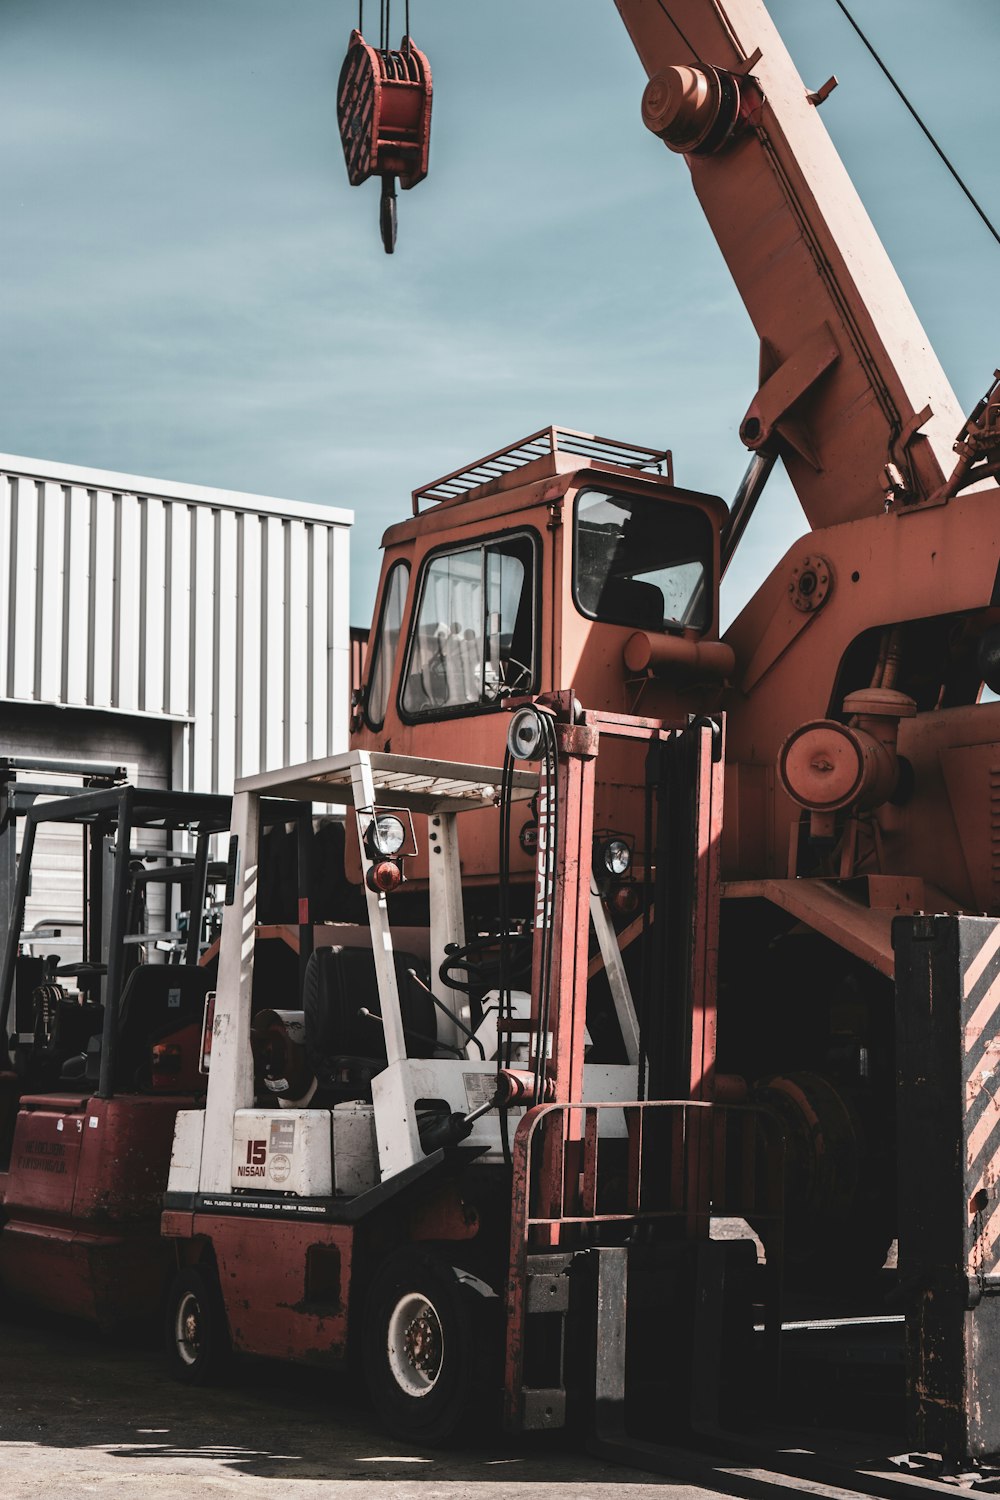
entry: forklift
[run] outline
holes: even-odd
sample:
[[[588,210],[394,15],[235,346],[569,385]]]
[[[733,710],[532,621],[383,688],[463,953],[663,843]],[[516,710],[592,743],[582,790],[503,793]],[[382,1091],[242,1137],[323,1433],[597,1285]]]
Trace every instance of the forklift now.
[[[504,766],[468,765],[362,750],[245,779],[235,787],[232,828],[237,863],[223,918],[206,1107],[179,1111],[161,1229],[176,1251],[176,1273],[167,1297],[167,1348],[175,1375],[195,1384],[212,1378],[233,1351],[311,1364],[362,1367],[377,1411],[391,1433],[427,1444],[443,1443],[491,1416],[512,1432],[563,1427],[624,1396],[627,1345],[630,1389],[650,1396],[667,1382],[688,1422],[717,1423],[731,1391],[733,1340],[716,1337],[722,1327],[775,1379],[781,1258],[781,1140],[769,1116],[730,1096],[714,1065],[714,966],[723,725],[713,718],[675,724],[584,711],[569,692],[513,707]],[[300,1004],[290,1008],[287,993],[253,1016],[260,804],[264,796],[344,806],[356,830],[368,925],[316,928]],[[673,912],[645,947],[658,965],[646,990],[634,994],[609,916],[615,890],[628,882],[633,850],[593,825],[595,767],[601,747],[640,741],[655,768],[650,803],[674,828],[669,868]],[[517,807],[535,820],[536,877],[528,914],[508,914],[489,931],[466,933],[458,836],[467,816],[497,807],[507,843]],[[429,924],[402,928],[389,918],[409,861],[424,849],[430,874]],[[592,952],[610,973],[618,1032],[612,1044],[589,1033],[586,1010]],[[629,1326],[611,1334],[629,1278]],[[727,1242],[712,1236],[722,1218],[744,1230]],[[654,1351],[663,1336],[675,1354],[668,1366]]]
[[[229,828],[230,798],[144,789],[121,782],[25,806],[23,837],[0,973],[0,1283],[7,1298],[109,1327],[146,1321],[162,1293],[165,1260],[157,1225],[177,1111],[204,1100],[200,1033],[213,970],[200,962],[212,936],[211,894],[226,878],[226,865],[211,858],[211,841]],[[74,961],[22,953],[20,943],[38,828],[52,823],[82,828],[84,878],[82,955]],[[153,885],[165,886],[167,911],[183,904],[185,930],[150,930],[148,893]],[[174,847],[176,834],[187,835],[188,849]]]

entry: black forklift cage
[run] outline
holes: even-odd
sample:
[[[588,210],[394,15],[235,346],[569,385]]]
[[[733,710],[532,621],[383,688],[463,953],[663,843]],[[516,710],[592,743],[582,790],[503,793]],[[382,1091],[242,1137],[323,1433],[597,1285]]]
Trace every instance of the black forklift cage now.
[[[36,829],[40,822],[61,822],[116,830],[119,855],[115,860],[111,899],[111,920],[106,977],[98,1098],[112,1098],[125,952],[125,928],[128,912],[127,894],[132,833],[135,828],[155,828],[170,832],[186,832],[197,836],[191,881],[190,910],[200,912],[204,908],[209,872],[209,838],[230,829],[232,798],[226,795],[140,788],[128,783],[64,795],[58,801],[25,805],[23,837],[0,972],[0,1036],[5,1038],[13,995],[15,965],[23,922]],[[271,799],[261,805],[261,827],[280,822],[296,822],[301,827],[312,818],[312,805]],[[198,963],[201,922],[189,923],[184,961]],[[299,873],[301,882],[309,864],[300,838]],[[52,788],[62,795],[64,787]]]
[[[78,795],[80,791],[121,785],[128,781],[127,767],[108,761],[95,761],[61,757],[57,758],[26,754],[0,756],[0,914],[6,915],[12,904],[17,875],[16,830],[17,821],[25,816],[38,797],[62,797]],[[82,786],[76,787],[50,780],[24,779],[28,777],[69,776],[82,782]]]

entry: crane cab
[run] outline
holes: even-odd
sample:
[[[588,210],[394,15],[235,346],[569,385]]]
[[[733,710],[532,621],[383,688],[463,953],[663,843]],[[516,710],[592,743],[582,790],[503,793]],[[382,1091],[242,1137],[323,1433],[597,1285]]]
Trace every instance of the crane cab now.
[[[731,659],[730,649],[718,641],[720,530],[729,511],[720,498],[675,486],[670,454],[551,427],[413,492],[413,516],[385,532],[382,573],[363,679],[352,723],[352,746],[434,758],[456,754],[487,765],[502,758],[508,720],[502,709],[513,698],[571,689],[586,708],[676,720],[717,707]],[[471,880],[496,878],[496,834],[488,816],[483,822],[483,844],[465,838],[466,874]],[[622,790],[598,792],[598,826],[622,827]],[[641,789],[642,774],[601,764],[599,779]]]

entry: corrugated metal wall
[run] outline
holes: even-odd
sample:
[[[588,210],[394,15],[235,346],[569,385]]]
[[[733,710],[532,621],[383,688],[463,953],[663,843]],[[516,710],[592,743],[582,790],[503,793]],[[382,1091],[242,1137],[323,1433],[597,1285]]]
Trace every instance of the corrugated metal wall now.
[[[228,792],[236,776],[346,749],[350,667],[348,608],[350,511],[145,480],[0,455],[0,699],[76,706],[174,723],[174,786]]]

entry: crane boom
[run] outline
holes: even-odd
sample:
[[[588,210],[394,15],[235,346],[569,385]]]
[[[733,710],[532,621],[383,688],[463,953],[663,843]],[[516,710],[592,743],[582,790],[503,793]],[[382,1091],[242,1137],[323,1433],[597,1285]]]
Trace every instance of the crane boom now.
[[[760,387],[741,426],[741,438],[751,450],[780,452],[809,523],[815,529],[879,513],[888,493],[910,504],[934,497],[955,465],[951,450],[964,416],[926,335],[817,112],[818,95],[810,96],[762,2],[752,0],[614,0],[650,80],[642,106],[647,125],[687,158],[695,190],[761,341]]]

